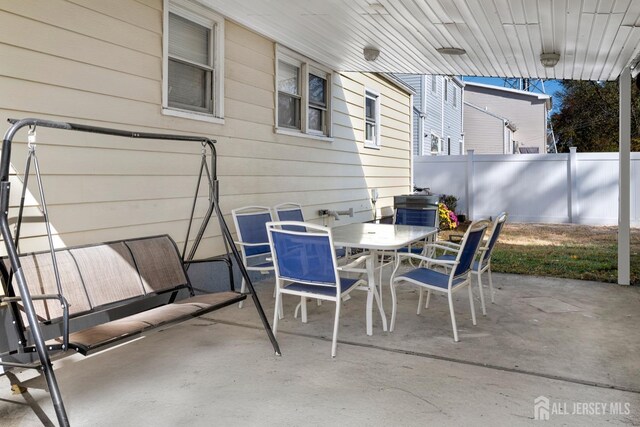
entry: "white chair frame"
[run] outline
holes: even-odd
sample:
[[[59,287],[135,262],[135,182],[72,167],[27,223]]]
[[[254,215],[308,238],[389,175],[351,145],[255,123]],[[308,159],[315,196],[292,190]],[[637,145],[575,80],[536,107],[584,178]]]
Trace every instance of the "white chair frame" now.
[[[233,242],[238,246],[239,246],[242,257],[242,261],[247,271],[257,271],[263,274],[268,274],[274,270],[273,265],[269,266],[258,266],[250,265],[253,260],[267,257],[267,260],[271,260],[269,255],[266,254],[252,255],[247,256],[246,249],[252,247],[265,246],[270,245],[268,241],[257,243],[250,243],[243,241],[241,229],[239,225],[238,218],[244,216],[259,214],[269,214],[270,222],[273,221],[273,215],[271,210],[269,207],[261,206],[247,206],[241,208],[235,209],[231,211],[232,216],[237,234],[238,240]],[[243,276],[241,284],[241,293],[246,293],[246,282]],[[239,304],[239,308],[243,308],[243,300]]]
[[[423,290],[445,293],[448,298],[451,320],[455,342],[459,342],[452,295],[467,286],[468,291],[473,325],[477,324],[471,284],[471,268],[465,272],[455,276],[456,267],[460,262],[462,251],[458,251],[455,261],[447,261],[439,260],[421,255],[409,253],[398,253],[396,257],[396,266],[390,279],[392,298],[392,314],[390,326],[390,331],[394,331],[397,312],[397,296],[396,287],[405,283],[414,285],[418,287],[420,295],[417,314],[420,314],[420,310]],[[429,268],[432,266],[442,266],[449,270],[449,274],[447,288],[443,288],[416,280],[397,274],[399,268],[403,259],[413,259],[419,261],[419,269],[423,266]],[[480,230],[484,236],[489,221],[483,220],[481,221],[473,222],[469,227],[462,240],[459,248],[465,247],[470,232]],[[435,249],[446,249],[449,247],[438,244],[429,244]],[[471,263],[471,267],[479,249],[480,243],[473,256]],[[458,279],[462,279],[462,281],[454,285],[453,282]]]
[[[272,232],[292,234],[318,236],[328,236],[330,246],[334,248],[332,234],[329,228],[305,222],[287,221],[268,222],[267,227],[270,245],[274,262],[276,281],[276,299],[274,311],[274,318],[272,328],[274,336],[276,336],[279,320],[283,317],[282,302],[282,296],[286,294],[297,296],[303,299],[312,298],[324,301],[330,301],[336,303],[331,353],[332,358],[336,356],[339,319],[342,301],[348,299],[351,292],[356,289],[370,291],[366,280],[360,279],[351,287],[343,292],[340,286],[341,281],[339,273],[343,272],[366,273],[366,268],[357,268],[367,262],[368,255],[362,256],[347,265],[338,266],[335,251],[331,251],[335,278],[336,296],[332,296],[295,290],[287,289],[286,284],[294,281],[281,278],[277,258],[277,253],[274,247]],[[281,228],[288,225],[293,226],[304,226],[308,232],[289,231]],[[302,320],[305,324],[307,320],[306,304],[302,304]],[[318,285],[318,283],[295,280],[295,282],[314,285]]]

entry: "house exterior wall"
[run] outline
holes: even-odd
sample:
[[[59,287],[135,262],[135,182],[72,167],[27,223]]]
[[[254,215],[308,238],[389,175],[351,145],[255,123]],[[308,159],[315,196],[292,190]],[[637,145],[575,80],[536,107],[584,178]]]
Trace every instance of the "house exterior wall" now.
[[[275,43],[230,21],[225,21],[224,124],[217,124],[162,114],[162,66],[163,0],[106,2],[53,0],[45,2],[4,2],[0,9],[0,53],[3,65],[0,69],[0,117],[35,117],[141,131],[206,135],[217,140],[220,204],[229,224],[231,209],[249,205],[271,206],[287,201],[302,203],[306,218],[320,223],[318,209],[355,209],[354,219],[342,217],[341,222],[371,220],[370,188],[379,188],[378,207],[392,204],[393,195],[409,192],[411,179],[410,123],[411,118],[410,95],[378,75],[355,73],[334,74],[332,81],[333,141],[275,134]],[[184,239],[200,161],[200,145],[181,142],[133,140],[40,128],[38,132],[38,151],[49,210],[57,246],[72,245],[167,233],[181,245]],[[364,148],[364,87],[381,93],[381,150]],[[204,237],[198,256],[216,255],[225,251],[215,219]],[[22,252],[44,248],[44,226],[27,223],[23,229]],[[20,132],[13,147],[13,166],[22,174],[26,157],[25,134]],[[196,217],[204,215],[207,192],[203,187]],[[15,206],[20,189],[12,187],[12,199]],[[35,199],[25,214],[37,214]]]
[[[427,135],[435,133],[442,138],[442,132],[443,110],[442,106],[443,100],[443,76],[431,75],[426,78],[425,92],[426,104],[425,133]],[[431,155],[430,146],[430,137],[427,136],[425,140],[425,144],[420,154],[423,155]],[[435,92],[431,90],[433,85],[435,80]]]
[[[477,154],[494,154],[496,153],[503,154],[505,130],[504,121],[494,116],[489,115],[475,108],[465,104],[464,109],[465,133],[465,150],[473,150]]]
[[[396,76],[416,90],[414,97],[414,126],[413,155],[431,155],[431,134],[437,134],[442,140],[440,154],[448,155],[447,138],[451,139],[451,155],[462,154],[460,141],[463,130],[462,116],[463,106],[462,108],[463,90],[454,80],[444,76],[433,75],[400,74]],[[449,84],[449,93],[448,100],[444,100],[444,84]],[[456,106],[453,105],[452,90],[456,90]],[[432,84],[435,80],[435,92]]]
[[[449,83],[449,98],[443,104],[443,112],[444,118],[443,122],[442,135],[444,141],[443,146],[443,154],[447,154],[454,155],[463,154],[461,143],[461,135],[463,131],[462,115],[463,107],[463,89],[452,79],[445,80],[440,76],[444,80],[442,84]],[[445,145],[449,137],[451,141],[450,153]],[[455,97],[452,93],[455,90]],[[455,99],[455,106],[453,103]]]
[[[528,147],[538,147],[540,153],[546,153],[546,138],[547,118],[546,99],[538,99],[536,95],[519,94],[511,91],[481,87],[468,83],[465,86],[465,100],[492,113],[505,118],[515,125],[517,129],[514,135],[514,139],[517,144]],[[485,132],[483,128],[470,126],[465,115],[465,137],[475,139],[480,137],[471,135]],[[493,153],[494,154],[503,154],[502,150]]]

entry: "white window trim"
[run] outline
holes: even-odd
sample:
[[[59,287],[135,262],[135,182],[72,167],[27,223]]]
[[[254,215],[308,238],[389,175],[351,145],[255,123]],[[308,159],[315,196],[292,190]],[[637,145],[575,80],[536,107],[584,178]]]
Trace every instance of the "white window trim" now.
[[[364,113],[364,117],[363,117],[365,124],[363,131],[364,148],[368,148],[377,149],[381,149],[381,137],[380,133],[381,123],[381,96],[379,92],[369,88],[365,87],[363,101]],[[376,108],[375,117],[375,140],[366,140],[366,100],[368,96],[371,97],[375,97],[375,104]]]
[[[333,142],[333,116],[332,112],[333,98],[333,71],[295,52],[280,45],[276,45],[275,52],[275,59],[274,114],[274,133],[279,134],[293,136],[297,136],[329,142]],[[300,68],[300,81],[301,100],[300,111],[301,130],[281,127],[278,126],[278,70],[280,61],[301,67]],[[326,79],[327,91],[327,107],[325,116],[327,132],[326,134],[308,128],[308,116],[309,102],[308,85],[310,72]]]
[[[443,80],[444,88],[444,93],[443,97],[445,102],[447,102],[449,99],[450,98],[449,93],[449,82],[448,78],[444,78]]]
[[[436,132],[432,130],[430,134],[429,147],[429,154],[432,155],[441,155],[442,153],[442,137],[439,136]],[[438,138],[438,147],[437,152],[434,153],[432,150],[431,140],[434,136]]]
[[[209,9],[186,0],[164,0],[163,9],[163,46],[162,69],[162,114],[224,125],[224,18]],[[213,59],[213,114],[203,113],[168,106],[168,63],[169,56],[168,52],[169,38],[169,12],[175,13],[185,18],[205,26],[210,26],[214,28],[213,35],[213,48],[214,52]]]

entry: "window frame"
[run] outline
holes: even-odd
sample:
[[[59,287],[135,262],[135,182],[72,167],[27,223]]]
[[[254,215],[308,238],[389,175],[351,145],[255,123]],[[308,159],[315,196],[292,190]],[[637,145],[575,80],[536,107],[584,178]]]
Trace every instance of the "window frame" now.
[[[364,127],[363,132],[364,148],[381,149],[381,137],[380,133],[381,125],[381,96],[379,92],[370,88],[365,87],[363,100],[364,102]],[[366,115],[366,109],[367,99],[373,99],[375,103],[374,131],[375,133],[373,140],[367,140],[367,125],[368,119]]]
[[[162,64],[163,68],[162,79],[162,102],[161,111],[163,115],[173,116],[215,123],[224,124],[224,18],[220,15],[205,7],[186,0],[164,0],[163,15],[163,47]],[[211,29],[211,39],[209,45],[210,64],[212,80],[211,85],[212,113],[170,106],[168,92],[169,78],[168,74],[169,62],[169,13],[174,13],[182,18]]]
[[[430,134],[431,138],[430,139],[430,146],[429,144],[430,150],[430,155],[440,155],[442,152],[442,138],[435,132],[433,130]],[[433,137],[437,138],[437,151],[433,151]]]
[[[301,132],[304,126],[303,122],[305,122],[304,105],[304,92],[306,86],[304,82],[305,68],[304,63],[297,59],[288,55],[281,54],[276,59],[276,63],[275,96],[276,100],[275,109],[275,125],[276,129],[281,129],[288,132]],[[297,67],[299,71],[298,80],[298,99],[300,100],[299,111],[299,124],[298,122],[299,127],[280,126],[279,121],[279,116],[278,112],[279,108],[279,98],[280,92],[278,88],[280,64],[281,62],[291,66]]]
[[[458,85],[454,84],[452,86],[451,96],[452,100],[452,106],[455,108],[457,108],[457,92],[458,94],[457,86]]]
[[[444,84],[444,101],[447,102],[449,97],[449,81],[446,77],[443,82]]]
[[[437,75],[431,75],[431,92],[432,94],[437,95],[438,90],[438,86]]]
[[[309,138],[331,142],[333,141],[333,122],[332,105],[333,93],[332,89],[333,75],[333,71],[281,45],[276,45],[275,52],[275,69],[274,73],[275,77],[274,97],[275,101],[274,108],[274,132],[278,134],[282,134]],[[279,112],[278,101],[279,93],[278,89],[279,67],[280,62],[299,67],[300,71],[299,81],[300,89],[300,129],[281,126],[279,124]],[[309,110],[310,106],[309,97],[309,75],[311,74],[325,79],[325,88],[324,127],[324,132],[315,130],[309,128]],[[312,103],[311,108],[317,108]]]

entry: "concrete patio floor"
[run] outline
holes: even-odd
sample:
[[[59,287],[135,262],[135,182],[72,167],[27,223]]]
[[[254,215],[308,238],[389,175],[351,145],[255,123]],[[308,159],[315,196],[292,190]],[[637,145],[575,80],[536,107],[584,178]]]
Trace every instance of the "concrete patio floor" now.
[[[309,323],[303,324],[292,316],[297,299],[285,298],[285,318],[281,321],[277,337],[284,356],[275,356],[251,301],[242,310],[232,306],[87,358],[75,355],[55,361],[56,372],[72,426],[91,426],[334,425],[540,425],[534,418],[534,399],[544,395],[551,403],[550,425],[640,425],[640,288],[598,283],[513,275],[495,274],[496,304],[487,304],[487,316],[482,316],[476,294],[477,326],[472,326],[467,292],[460,292],[454,299],[461,342],[453,343],[446,298],[432,295],[430,308],[416,316],[417,294],[412,288],[400,289],[396,331],[383,333],[379,314],[374,313],[374,335],[365,336],[365,292],[355,292],[342,310],[337,358],[329,357],[334,305],[309,305]],[[49,396],[42,389],[43,381],[27,370],[17,376],[29,388],[26,394],[12,396],[7,376],[0,377],[0,424],[6,426],[56,425],[56,421]],[[273,313],[272,278],[255,284],[270,321]],[[383,297],[388,319],[392,311],[387,286]],[[578,410],[592,415],[573,414]]]

